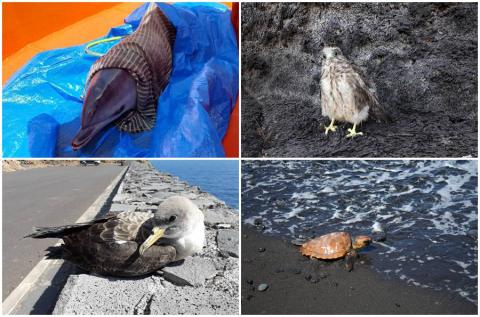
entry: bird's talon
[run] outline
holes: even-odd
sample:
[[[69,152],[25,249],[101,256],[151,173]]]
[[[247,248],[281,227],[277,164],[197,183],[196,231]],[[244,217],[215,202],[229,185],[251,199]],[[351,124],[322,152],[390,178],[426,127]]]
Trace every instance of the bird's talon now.
[[[325,128],[325,135],[327,135],[329,131],[335,132],[337,128],[337,126],[329,126]]]
[[[363,135],[363,133],[361,132],[357,132],[351,129],[348,129],[349,135],[348,133],[346,137],[348,138],[352,138],[354,137]]]
[[[348,138],[352,138],[356,136],[363,135],[363,133],[361,132],[356,132],[356,125],[355,123],[351,129],[347,129],[348,133],[349,132],[346,136]]]
[[[337,128],[336,124],[335,126],[334,124],[335,120],[333,119],[332,119],[329,125],[330,126],[325,127],[325,135],[327,135],[329,131],[335,132]]]

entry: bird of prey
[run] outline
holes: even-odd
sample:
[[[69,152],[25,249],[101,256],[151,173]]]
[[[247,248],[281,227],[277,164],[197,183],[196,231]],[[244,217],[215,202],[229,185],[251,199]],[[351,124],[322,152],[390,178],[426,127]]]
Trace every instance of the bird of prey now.
[[[58,247],[54,247],[46,257],[51,258],[63,258],[90,272],[103,275],[120,276],[139,276],[155,272],[171,262],[178,261],[201,251],[205,240],[204,215],[190,199],[179,196],[172,196],[161,203],[156,212],[123,212],[116,214],[108,214],[104,217],[90,222],[68,225],[59,227],[37,228],[35,232],[27,236],[34,238],[62,238],[64,243]]]
[[[329,126],[325,128],[325,134],[336,130],[335,121],[340,121],[352,123],[353,127],[348,130],[347,138],[364,134],[356,131],[356,127],[370,116],[380,122],[388,122],[390,119],[384,108],[380,104],[377,97],[376,92],[361,74],[361,70],[345,58],[338,47],[325,47],[322,51],[321,99],[322,109],[322,114],[329,117],[332,120]]]
[[[157,111],[157,100],[169,81],[173,63],[172,58],[173,47],[176,35],[176,30],[165,15],[153,2],[148,8],[136,30],[112,48],[92,65],[87,80],[87,87],[82,113],[82,120],[80,129],[72,141],[72,148],[77,151],[86,145],[105,128],[113,123],[122,131],[134,133],[152,129],[155,123]]]

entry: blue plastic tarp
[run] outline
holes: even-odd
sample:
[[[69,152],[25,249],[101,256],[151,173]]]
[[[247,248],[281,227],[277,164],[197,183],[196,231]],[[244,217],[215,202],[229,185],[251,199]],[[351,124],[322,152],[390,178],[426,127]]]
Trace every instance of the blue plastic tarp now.
[[[3,88],[3,155],[8,158],[45,157],[203,157],[224,156],[222,141],[228,126],[231,112],[235,104],[238,92],[238,48],[228,8],[219,3],[178,3],[173,5],[157,3],[177,30],[174,51],[173,69],[170,81],[158,101],[157,120],[154,129],[136,134],[119,131],[114,125],[105,130],[80,151],[73,151],[70,144],[73,137],[80,128],[83,92],[88,71],[97,58],[84,54],[85,45],[48,51],[38,54],[9,80]],[[106,37],[129,34],[136,29],[148,5],[144,4],[129,15],[122,26],[113,28]],[[104,52],[116,43],[109,42],[95,47],[95,51]]]

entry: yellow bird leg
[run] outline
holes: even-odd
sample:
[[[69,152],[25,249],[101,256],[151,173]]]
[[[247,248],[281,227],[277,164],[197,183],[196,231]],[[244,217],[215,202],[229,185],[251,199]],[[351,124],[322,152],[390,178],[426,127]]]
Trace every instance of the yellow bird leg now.
[[[337,127],[337,126],[334,125],[334,119],[331,119],[331,122],[329,126],[325,128],[325,135],[327,135],[329,131],[335,132]]]
[[[363,135],[363,133],[361,132],[356,132],[356,125],[355,123],[351,129],[347,129],[348,133],[349,132],[346,136],[348,138],[352,138],[356,136]]]

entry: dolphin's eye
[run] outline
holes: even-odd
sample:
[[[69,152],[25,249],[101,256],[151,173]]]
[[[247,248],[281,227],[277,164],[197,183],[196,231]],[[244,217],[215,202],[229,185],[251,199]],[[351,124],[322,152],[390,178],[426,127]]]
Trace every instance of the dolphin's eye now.
[[[177,217],[175,216],[177,215],[173,215],[169,218],[169,222],[171,222],[175,221]]]

